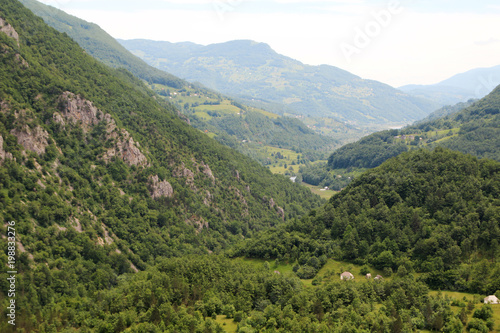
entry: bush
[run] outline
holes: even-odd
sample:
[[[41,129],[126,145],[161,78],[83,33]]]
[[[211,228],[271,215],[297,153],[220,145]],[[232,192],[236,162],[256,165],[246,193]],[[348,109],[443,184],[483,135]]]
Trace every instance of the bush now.
[[[310,279],[314,277],[316,275],[317,271],[316,269],[310,266],[305,265],[301,267],[300,267],[298,271],[296,272],[297,276],[301,279]]]

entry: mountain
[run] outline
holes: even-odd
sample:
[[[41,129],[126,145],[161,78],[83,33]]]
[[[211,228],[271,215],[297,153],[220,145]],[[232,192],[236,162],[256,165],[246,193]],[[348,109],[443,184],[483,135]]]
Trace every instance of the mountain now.
[[[66,33],[91,55],[105,64],[115,68],[125,68],[139,78],[146,81],[150,87],[160,95],[176,105],[179,110],[190,120],[191,125],[214,137],[219,141],[265,164],[269,156],[260,152],[260,147],[255,147],[245,142],[260,142],[264,145],[270,145],[304,152],[309,152],[313,155],[318,155],[315,151],[319,150],[324,152],[329,151],[340,144],[331,137],[317,135],[296,119],[277,117],[273,114],[238,103],[218,93],[199,86],[193,85],[170,74],[150,66],[140,59],[133,55],[97,25],[67,14],[62,11],[34,0],[21,0],[23,4],[37,15],[43,18],[46,23],[61,32]]]
[[[447,108],[453,110],[450,114],[437,119],[419,122],[403,129],[379,132],[370,135],[356,142],[344,146],[330,155],[328,164],[331,169],[355,167],[370,168],[376,167],[389,158],[415,147],[433,147],[440,146],[471,154],[480,158],[491,158],[500,162],[500,85],[487,96],[480,100],[474,102],[469,106],[458,112],[455,112],[467,104],[461,103],[453,107]],[[437,112],[447,114],[447,110],[438,110]]]
[[[239,40],[205,46],[189,43],[174,43],[145,40],[118,40],[121,44],[153,66],[170,72],[191,82],[200,82],[208,87],[237,98],[253,105],[263,106],[276,113],[335,118],[348,123],[366,127],[371,124],[404,124],[424,117],[437,107],[435,103],[408,95],[387,85],[375,81],[365,80],[348,72],[332,66],[310,66],[277,53],[266,44],[247,40]]]
[[[493,90],[496,86],[500,84],[500,65],[489,68],[480,68],[471,70],[464,73],[458,74],[448,79],[433,85],[407,85],[398,88],[401,90],[412,95],[436,101],[442,105],[455,104],[460,102],[464,102],[471,98],[478,99],[484,97]]]
[[[417,125],[423,123],[429,122],[435,120],[457,113],[470,106],[478,100],[474,99],[469,99],[468,101],[464,102],[460,102],[454,105],[447,105],[433,112],[423,119],[414,123],[413,125]]]
[[[98,59],[107,65],[116,68],[124,68],[128,70],[136,76],[148,82],[161,84],[176,88],[181,88],[185,86],[186,82],[170,74],[147,65],[145,62],[134,56],[129,52],[112,37],[95,24],[88,22],[67,14],[59,9],[46,5],[35,0],[20,0],[20,2],[37,15],[43,18],[46,23],[61,32],[66,33],[76,41],[91,55]]]
[[[17,1],[4,0],[0,17],[0,143],[0,214],[4,221],[15,221],[16,239],[18,246],[18,287],[26,286],[27,299],[19,297],[19,321],[28,332],[50,330],[39,326],[50,319],[42,314],[60,306],[64,299],[81,291],[92,293],[116,284],[119,275],[136,270],[143,270],[154,263],[156,258],[217,252],[243,237],[251,237],[257,231],[301,215],[322,202],[317,195],[281,176],[275,175],[254,161],[224,146],[189,126],[178,117],[175,109],[156,95],[139,80],[123,69],[115,70],[102,64],[89,55],[67,36],[51,28]],[[35,278],[39,273],[56,282],[53,286],[48,280]],[[1,332],[8,332],[6,324],[3,320]],[[2,234],[7,235],[7,228],[2,222]],[[2,302],[8,298],[2,293]]]
[[[295,248],[303,248],[306,253],[316,247],[325,251],[332,249],[335,258],[372,266],[384,271],[387,276],[397,271],[399,276],[414,271],[422,273],[419,279],[434,289],[475,292],[488,295],[497,291],[499,281],[496,271],[498,264],[491,270],[485,270],[481,276],[469,275],[470,271],[487,266],[498,258],[499,253],[498,238],[500,234],[500,200],[500,163],[441,148],[430,151],[422,149],[404,153],[363,174],[321,208],[298,221],[261,233],[257,238],[245,241],[235,255],[246,255],[260,258],[277,249],[279,254],[294,253],[300,257]],[[301,265],[312,266],[305,260]],[[471,261],[470,257],[481,258]]]
[[[478,305],[474,295],[451,300],[445,292],[429,294],[429,286],[479,293],[491,293],[499,287],[498,243],[499,163],[444,150],[411,152],[390,161],[360,178],[321,209],[319,200],[308,191],[269,172],[250,159],[215,142],[177,117],[177,111],[126,70],[112,69],[95,60],[66,35],[55,31],[15,0],[2,0],[0,31],[0,215],[4,223],[0,223],[0,261],[7,265],[0,273],[0,299],[0,332],[155,332],[346,332],[365,331],[396,332],[426,330],[453,332],[494,330],[493,311],[490,305]],[[377,273],[382,266],[384,278],[339,281],[339,272],[355,267],[333,259],[347,259],[365,265],[360,269]],[[228,257],[244,250],[263,259]],[[298,279],[313,272],[314,280]]]

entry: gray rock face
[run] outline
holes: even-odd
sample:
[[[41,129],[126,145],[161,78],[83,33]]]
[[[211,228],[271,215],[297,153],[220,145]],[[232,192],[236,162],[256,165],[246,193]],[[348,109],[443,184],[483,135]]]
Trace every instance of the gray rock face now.
[[[59,99],[59,107],[62,114],[56,113],[53,116],[53,120],[64,127],[69,123],[80,126],[85,133],[89,132],[92,128],[101,122],[106,122],[106,140],[114,140],[114,146],[108,149],[102,157],[108,163],[113,157],[117,157],[123,160],[127,165],[144,166],[148,165],[147,157],[138,149],[139,144],[135,142],[129,132],[123,129],[119,129],[111,115],[104,113],[92,104],[93,103],[80,97],[70,92],[64,92]]]
[[[7,152],[3,149],[3,143],[4,141],[2,136],[0,134],[0,163],[1,163],[6,159],[12,159],[12,154]]]
[[[160,181],[158,175],[154,175],[156,176],[151,176],[149,177],[150,187],[150,193],[152,198],[155,199],[163,197],[172,197],[174,193],[171,184],[167,181],[166,180]]]
[[[22,145],[26,150],[31,150],[39,155],[45,153],[48,144],[47,140],[49,136],[48,132],[43,129],[39,126],[32,129],[27,125],[23,125],[21,129],[12,129],[11,134],[17,137],[18,143]]]
[[[19,36],[15,29],[2,18],[0,16],[0,31],[6,34],[11,38],[15,39],[17,43],[18,47],[19,45]]]

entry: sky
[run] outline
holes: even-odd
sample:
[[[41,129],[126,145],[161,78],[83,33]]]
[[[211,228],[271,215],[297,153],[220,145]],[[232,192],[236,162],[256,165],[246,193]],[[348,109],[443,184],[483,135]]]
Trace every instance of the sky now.
[[[175,42],[188,41],[204,45],[240,39],[247,39],[267,43],[277,52],[310,65],[326,64],[338,67],[364,78],[380,81],[396,87],[408,84],[433,84],[470,69],[500,65],[500,3],[495,0],[272,0],[39,0],[80,18],[97,24],[115,38],[124,39],[134,39],[139,38]]]

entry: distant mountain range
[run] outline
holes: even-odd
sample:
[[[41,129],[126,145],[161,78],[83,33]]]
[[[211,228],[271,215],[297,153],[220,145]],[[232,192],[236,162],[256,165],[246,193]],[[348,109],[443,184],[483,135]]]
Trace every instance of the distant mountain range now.
[[[241,143],[242,140],[263,143],[261,144],[303,151],[318,150],[329,151],[340,144],[333,138],[316,134],[313,130],[307,128],[300,120],[288,117],[278,117],[273,114],[238,103],[204,87],[192,84],[160,69],[152,67],[126,49],[111,36],[97,25],[80,19],[55,8],[41,3],[35,0],[20,0],[26,7],[42,18],[49,25],[59,31],[67,34],[77,42],[86,52],[106,65],[116,68],[123,68],[129,71],[137,77],[147,82],[148,86],[164,97],[178,108],[179,115],[185,119],[189,118],[192,126],[216,137],[217,140],[246,154],[261,162],[267,160],[252,147]],[[345,129],[338,137],[343,136],[342,141],[346,138]],[[356,131],[352,130],[352,136],[360,135]]]
[[[495,67],[485,68],[478,68],[457,75],[433,85],[408,85],[398,88],[407,93],[415,96],[432,100],[438,102],[442,105],[453,104],[466,101],[471,98],[478,99],[484,97],[493,90],[496,86],[500,84],[500,65]]]
[[[363,79],[339,68],[327,65],[310,66],[275,52],[269,45],[248,40],[239,40],[205,46],[189,43],[174,43],[145,40],[118,40],[122,45],[151,65],[174,74],[191,82],[199,82],[208,87],[240,99],[255,106],[263,106],[278,114],[285,113],[318,117],[331,117],[363,127],[372,124],[381,124],[408,123],[422,118],[439,107],[438,104],[422,98],[409,95],[380,82]]]

